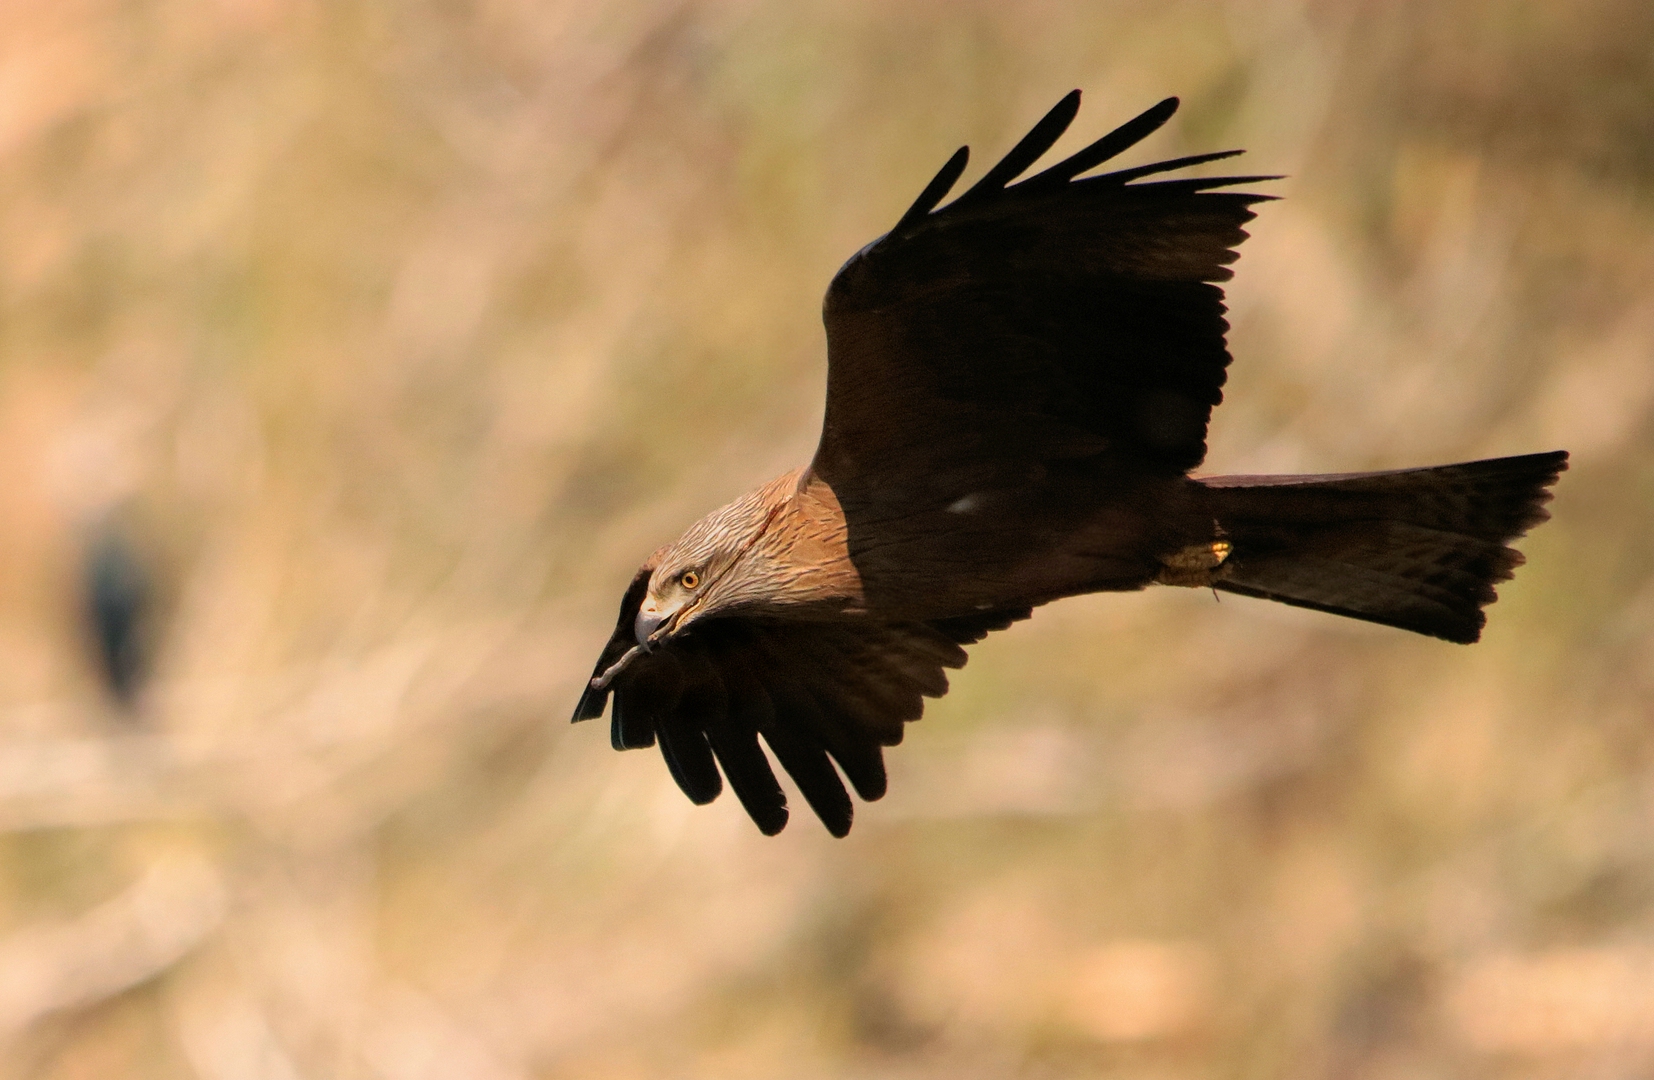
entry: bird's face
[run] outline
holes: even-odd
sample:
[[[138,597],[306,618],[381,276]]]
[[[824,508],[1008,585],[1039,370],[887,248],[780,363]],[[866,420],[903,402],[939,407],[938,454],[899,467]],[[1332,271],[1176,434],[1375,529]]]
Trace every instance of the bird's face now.
[[[652,574],[647,591],[635,621],[635,636],[638,644],[647,647],[671,636],[698,611],[704,609],[712,592],[711,584],[717,571],[715,563],[726,563],[730,560],[710,558],[690,559],[668,557]]]
[[[683,537],[654,555],[655,567],[635,620],[634,631],[637,643],[647,649],[680,634],[693,621],[725,610],[737,603],[749,576],[746,555],[768,518],[764,513],[731,513],[749,497],[698,522]]]
[[[635,641],[646,650],[683,632],[691,622],[717,614],[762,607],[776,590],[775,576],[759,542],[792,499],[801,469],[770,482],[700,520],[672,544],[656,552],[650,561],[654,568],[634,622]]]
[[[692,621],[750,606],[751,585],[761,574],[746,542],[680,554],[669,547],[661,556],[635,619],[634,632],[638,644],[647,648],[670,639],[685,631]]]

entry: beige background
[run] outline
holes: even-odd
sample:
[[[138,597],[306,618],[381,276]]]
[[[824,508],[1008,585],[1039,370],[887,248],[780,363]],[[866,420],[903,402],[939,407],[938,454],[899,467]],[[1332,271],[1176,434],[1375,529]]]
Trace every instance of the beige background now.
[[[564,2],[560,0],[67,0],[0,6],[0,1076],[70,1078],[1241,1078],[1626,1077],[1654,1069],[1654,11],[1645,0],[1316,3]],[[1576,462],[1480,645],[1468,649],[1258,602],[1180,590],[1066,601],[984,644],[890,759],[892,793],[835,843],[802,811],[781,838],[762,839],[731,798],[691,808],[653,752],[614,755],[602,726],[565,722],[636,563],[704,511],[809,456],[822,403],[821,292],[839,262],[889,225],[960,142],[990,161],[1073,86],[1087,93],[1070,150],[1172,92],[1185,110],[1129,162],[1242,145],[1247,170],[1290,174],[1254,225],[1231,292],[1236,364],[1212,437],[1210,471],[1350,471],[1567,447]],[[156,671],[135,718],[112,710],[94,678],[77,620],[82,540],[115,522],[157,574]]]

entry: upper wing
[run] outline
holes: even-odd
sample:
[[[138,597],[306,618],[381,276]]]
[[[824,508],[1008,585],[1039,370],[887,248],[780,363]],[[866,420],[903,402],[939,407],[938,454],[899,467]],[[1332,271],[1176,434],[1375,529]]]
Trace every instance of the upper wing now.
[[[1228,177],[1132,183],[1139,178],[1237,154],[1212,153],[1075,180],[1159,128],[1177,108],[1170,98],[1059,164],[1008,187],[1061,136],[1079,107],[1077,90],[1061,102],[985,177],[948,207],[932,212],[961,174],[968,151],[961,149],[890,232],[859,252],[836,274],[824,301],[830,366],[824,427],[812,470],[829,484],[853,517],[932,513],[976,492],[1008,489],[1041,472],[1038,463],[1105,456],[1109,464],[1167,476],[1183,473],[1203,460],[1209,410],[1220,401],[1228,358],[1222,289],[1254,204],[1268,197],[1212,190],[1271,177]]]
[[[877,800],[887,790],[882,748],[900,743],[904,724],[921,716],[924,698],[946,694],[945,669],[964,665],[964,647],[1030,613],[1024,609],[928,623],[825,622],[783,623],[736,618],[708,620],[683,637],[647,653],[639,653],[603,688],[588,687],[575,712],[575,721],[601,716],[607,696],[613,695],[611,738],[617,750],[658,745],[674,779],[691,800],[702,805],[721,794],[724,776],[751,817],[765,834],[779,833],[789,819],[786,798],[759,743],[760,736],[831,833],[843,837],[851,826],[852,804],[833,762],[864,800]],[[599,662],[593,680],[631,650],[630,627],[642,595],[629,590],[613,637]]]

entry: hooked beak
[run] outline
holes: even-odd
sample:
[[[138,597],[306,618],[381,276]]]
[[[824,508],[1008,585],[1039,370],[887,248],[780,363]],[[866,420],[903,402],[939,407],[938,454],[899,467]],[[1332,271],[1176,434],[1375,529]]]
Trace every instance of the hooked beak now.
[[[634,624],[634,633],[638,644],[647,650],[652,643],[652,638],[671,617],[672,613],[664,613],[654,606],[653,601],[648,601],[640,608]]]

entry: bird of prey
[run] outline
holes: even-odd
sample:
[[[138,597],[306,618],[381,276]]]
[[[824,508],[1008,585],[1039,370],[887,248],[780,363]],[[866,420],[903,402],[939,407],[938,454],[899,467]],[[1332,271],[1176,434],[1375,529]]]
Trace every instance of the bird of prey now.
[[[1548,489],[1567,465],[1564,451],[1407,470],[1337,475],[1193,477],[1230,360],[1222,288],[1260,195],[1228,190],[1277,177],[1153,178],[1240,152],[1210,153],[1084,176],[1161,127],[1178,107],[1169,98],[1063,161],[1018,181],[1071,124],[1080,103],[1071,92],[965,194],[937,210],[966,167],[968,148],[958,150],[890,231],[853,255],[834,276],[824,300],[828,366],[824,428],[813,460],[710,514],[647,560],[624,593],[617,622],[573,719],[598,719],[612,696],[612,744],[619,750],[659,745],[673,779],[697,805],[713,800],[727,781],[761,832],[778,833],[790,812],[759,738],[833,836],[848,833],[853,806],[838,772],[869,802],[887,790],[883,755],[966,660],[965,647],[1065,596],[1166,585],[1211,588],[1361,619],[1464,644],[1477,641],[1496,587],[1524,560],[1506,543],[1547,518]]]

